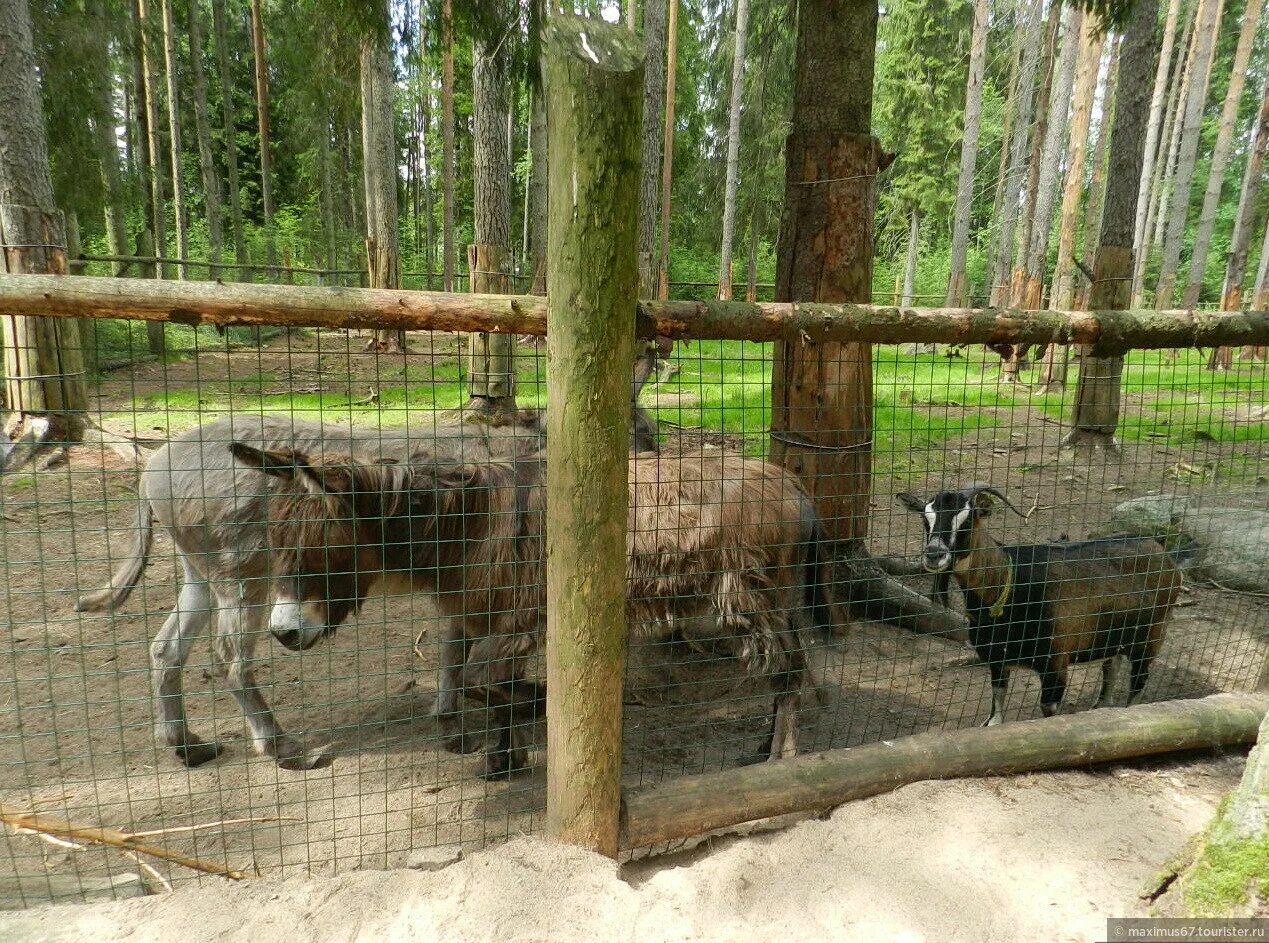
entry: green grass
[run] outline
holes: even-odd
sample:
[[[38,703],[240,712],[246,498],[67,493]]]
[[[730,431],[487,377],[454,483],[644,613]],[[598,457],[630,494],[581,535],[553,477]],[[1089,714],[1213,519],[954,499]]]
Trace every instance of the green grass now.
[[[874,447],[877,452],[895,453],[933,445],[995,421],[991,407],[1008,407],[1015,404],[1014,391],[998,388],[993,378],[985,378],[978,364],[962,359],[897,354],[893,348],[877,348],[874,355]],[[653,395],[661,404],[649,407],[658,418],[682,425],[741,436],[747,454],[763,455],[770,425],[770,345],[743,341],[703,341],[677,344],[672,356],[680,371],[670,381],[656,386]],[[664,405],[676,396],[682,396],[683,403]]]
[[[1068,419],[1078,365],[1073,363],[1067,392],[1047,393],[999,383],[998,360],[971,346],[962,357],[905,354],[889,346],[874,348],[874,452],[893,456],[894,465],[903,465],[907,454],[932,448],[984,426],[1009,424],[1012,411],[1034,407],[1055,419]],[[393,381],[378,387],[376,403],[365,403],[364,380],[340,377],[342,389],[318,393],[265,392],[286,386],[286,378],[267,371],[232,378],[226,390],[180,388],[138,397],[115,415],[137,424],[180,428],[213,413],[255,411],[292,414],[303,419],[338,416],[357,422],[399,428],[413,411],[459,408],[466,400],[465,369],[456,359],[433,362],[415,361],[383,378]],[[1264,368],[1243,366],[1226,374],[1203,370],[1204,354],[1184,350],[1174,362],[1154,351],[1131,353],[1124,369],[1123,389],[1129,400],[1121,421],[1121,438],[1179,445],[1212,442],[1261,442],[1269,440],[1269,423],[1233,419],[1232,409],[1269,401]],[[768,442],[772,345],[741,341],[705,341],[677,343],[672,356],[680,371],[667,382],[646,388],[644,402],[657,418],[684,427],[739,436],[748,455],[763,455]],[[545,357],[518,357],[518,403],[526,408],[545,404]],[[1236,472],[1232,466],[1212,474]]]
[[[139,428],[154,427],[181,430],[218,413],[267,413],[284,414],[307,420],[340,417],[362,425],[402,428],[412,412],[459,408],[466,400],[466,371],[456,360],[408,370],[406,378],[418,382],[378,386],[376,402],[365,402],[366,392],[360,383],[350,383],[348,389],[315,393],[283,392],[264,394],[262,389],[286,383],[269,372],[233,378],[229,390],[212,391],[193,388],[174,388],[133,398],[126,408],[106,413],[104,418],[122,420]],[[530,408],[545,405],[545,366],[541,358],[522,358],[517,377],[517,401],[521,407]]]
[[[1232,796],[1225,796],[1204,839],[1200,856],[1186,877],[1184,888],[1186,910],[1194,916],[1213,917],[1233,914],[1248,902],[1248,890],[1254,887],[1261,898],[1269,898],[1269,831],[1253,837],[1238,837],[1224,821]]]

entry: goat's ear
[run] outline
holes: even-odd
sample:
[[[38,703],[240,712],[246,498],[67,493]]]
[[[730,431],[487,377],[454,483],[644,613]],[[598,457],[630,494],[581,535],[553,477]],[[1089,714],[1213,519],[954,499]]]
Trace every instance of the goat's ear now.
[[[978,492],[971,497],[970,504],[974,512],[977,517],[985,517],[991,515],[994,505],[993,499],[990,494],[986,492]]]
[[[928,502],[908,492],[900,492],[895,497],[910,510],[919,513],[924,512]]]

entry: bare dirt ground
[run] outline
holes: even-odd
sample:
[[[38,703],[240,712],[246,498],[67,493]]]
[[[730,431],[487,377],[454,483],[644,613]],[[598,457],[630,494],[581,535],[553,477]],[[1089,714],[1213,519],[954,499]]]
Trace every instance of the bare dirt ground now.
[[[773,833],[713,840],[691,851],[618,866],[604,857],[523,837],[473,855],[438,872],[358,870],[332,879],[269,879],[235,884],[211,878],[200,887],[130,901],[0,914],[0,940],[147,943],[221,941],[481,941],[579,943],[686,941],[858,941],[862,943],[1063,943],[1104,939],[1106,917],[1147,914],[1151,905],[1138,894],[1156,886],[1155,873],[1210,817],[1218,798],[1239,776],[1241,756],[1032,776],[915,784]]]
[[[156,837],[168,847],[210,862],[279,879],[400,866],[414,847],[454,844],[469,850],[540,829],[545,775],[540,767],[507,784],[480,780],[478,758],[446,754],[427,715],[435,690],[436,642],[431,605],[423,597],[375,598],[327,644],[297,656],[261,639],[259,675],[284,726],[334,750],[334,765],[305,773],[281,771],[270,759],[248,755],[241,718],[203,639],[196,645],[184,678],[193,729],[227,743],[223,757],[189,771],[152,741],[147,645],[176,599],[175,563],[169,541],[159,535],[143,585],[118,615],[81,616],[72,612],[76,595],[105,583],[134,515],[134,470],[112,453],[97,446],[72,448],[69,465],[34,475],[9,476],[0,486],[0,534],[7,563],[0,586],[0,618],[9,629],[0,660],[0,799],[13,806],[132,831],[190,828]],[[1215,482],[1204,470],[1235,461],[1264,470],[1260,443],[1126,444],[1123,459],[1103,465],[1071,462],[1058,453],[1059,426],[1020,406],[936,449],[878,456],[872,532],[874,552],[904,554],[916,550],[920,524],[892,501],[895,490],[933,490],[948,481],[989,480],[1033,513],[1026,522],[1000,515],[992,532],[1008,540],[1082,536],[1102,524],[1118,502],[1150,493],[1201,493],[1224,506],[1264,506],[1254,479]],[[821,693],[805,706],[803,749],[847,746],[929,729],[967,727],[984,720],[991,700],[985,670],[958,644],[859,622],[839,647],[813,653]],[[678,646],[648,646],[634,651],[626,712],[625,780],[630,786],[684,773],[731,767],[758,748],[769,700],[737,676],[734,663]],[[1258,672],[1269,638],[1269,608],[1264,600],[1190,582],[1145,695],[1152,700],[1246,688]],[[248,351],[144,368],[103,385],[99,407],[115,411],[139,394],[198,383],[200,392],[243,387],[242,409],[263,390],[342,384],[361,397],[397,367],[369,362],[298,336],[276,350]],[[62,848],[9,832],[0,846],[0,907],[127,892],[137,864],[118,854]],[[992,855],[962,847],[966,906],[982,897],[977,871],[995,853],[1017,866],[1032,861],[1003,838]],[[866,873],[878,860],[857,850],[857,835],[830,846],[840,875]],[[1096,697],[1097,667],[1075,669],[1067,708],[1086,709]],[[1011,697],[1013,717],[1038,715],[1036,679],[1015,679]],[[1107,778],[1073,776],[1062,789],[1101,782],[1111,804],[1102,824],[1122,822]],[[681,430],[682,449],[726,446],[727,437]],[[965,791],[954,820],[969,822],[978,785],[938,787]],[[1165,818],[1172,790],[1145,797]],[[165,878],[179,884],[193,879],[185,869],[160,867]],[[1142,792],[1158,781],[1134,772]],[[192,412],[174,417],[178,426],[196,421]],[[394,382],[407,382],[412,356]],[[1072,843],[1069,855],[1093,855]],[[867,808],[889,809],[883,797]]]

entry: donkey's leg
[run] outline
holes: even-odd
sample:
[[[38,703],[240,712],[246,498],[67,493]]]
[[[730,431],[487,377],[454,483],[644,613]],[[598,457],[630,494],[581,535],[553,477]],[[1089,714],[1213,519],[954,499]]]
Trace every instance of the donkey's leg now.
[[[787,653],[789,669],[773,677],[775,696],[772,723],[772,736],[767,759],[774,760],[793,757],[798,753],[799,727],[799,713],[806,673],[805,652],[800,646],[800,641],[795,634],[792,640],[795,647]]]
[[[186,559],[182,556],[183,580],[176,606],[153,641],[150,648],[156,715],[156,739],[162,745],[174,747],[178,757],[186,766],[195,767],[215,758],[221,751],[220,744],[206,742],[190,731],[187,725],[183,696],[182,673],[194,639],[208,629],[211,617],[212,598],[206,579],[191,567]]]
[[[316,766],[324,759],[320,752],[308,753],[303,745],[282,730],[255,679],[252,661],[256,641],[263,634],[268,613],[268,594],[263,580],[234,580],[215,584],[214,590],[219,607],[217,643],[219,653],[226,666],[231,691],[245,717],[257,753],[275,756],[280,767],[291,770],[306,770]]]
[[[529,653],[534,642],[530,636],[501,634],[480,641],[473,645],[461,674],[460,682],[465,696],[484,704],[489,709],[490,725],[495,733],[494,746],[487,747],[485,774],[486,778],[497,778],[519,771],[527,766],[528,732],[539,703],[539,687],[519,680],[522,672],[521,656]],[[465,733],[447,742],[447,748],[459,752],[469,752],[458,748],[471,746],[472,732]],[[482,744],[490,731],[486,730],[477,734]]]
[[[437,719],[447,722],[457,714],[460,709],[462,667],[466,660],[468,646],[463,622],[457,619],[443,618],[443,634],[440,644],[439,684],[436,701],[431,713]]]

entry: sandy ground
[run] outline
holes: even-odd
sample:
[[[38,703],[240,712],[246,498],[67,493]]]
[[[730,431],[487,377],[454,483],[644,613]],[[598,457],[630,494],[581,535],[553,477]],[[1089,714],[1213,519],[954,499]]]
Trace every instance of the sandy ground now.
[[[159,535],[143,584],[118,614],[85,617],[72,611],[75,596],[104,582],[126,541],[135,510],[135,472],[111,453],[87,446],[73,449],[68,466],[35,475],[8,475],[0,488],[0,625],[0,801],[84,823],[130,830],[199,829],[166,834],[160,840],[175,851],[275,879],[327,877],[402,866],[416,847],[454,844],[470,852],[508,838],[541,832],[544,795],[544,725],[533,730],[535,770],[509,784],[479,779],[479,759],[446,754],[428,714],[435,690],[436,638],[433,608],[423,597],[375,598],[329,642],[297,656],[261,640],[259,677],[284,726],[335,753],[334,766],[306,773],[283,772],[268,758],[248,756],[242,720],[204,638],[197,641],[184,678],[192,727],[226,744],[224,756],[191,772],[153,745],[147,646],[176,599],[171,542]],[[1262,506],[1266,454],[1259,442],[1126,442],[1124,460],[1104,466],[1068,462],[1059,455],[1060,428],[1031,409],[996,410],[990,423],[929,447],[878,455],[870,545],[876,553],[911,554],[918,549],[919,522],[893,502],[895,490],[931,491],[948,481],[990,480],[1033,513],[1026,522],[1005,513],[992,519],[992,532],[1006,541],[1084,535],[1104,522],[1116,503],[1151,493],[1201,494],[1228,507]],[[838,649],[813,654],[823,697],[804,702],[802,747],[809,750],[849,746],[917,732],[976,726],[991,710],[987,671],[961,646],[861,621]],[[693,772],[731,768],[759,747],[770,699],[737,675],[735,662],[661,645],[632,653],[625,718],[623,785],[634,786]],[[1192,582],[1177,608],[1145,693],[1147,701],[1245,689],[1259,670],[1269,638],[1269,602]],[[99,391],[103,410],[175,388],[247,387],[236,407],[251,409],[250,393],[345,382],[353,399],[378,382],[424,381],[431,363],[394,366],[342,356],[297,336],[288,347],[139,368]],[[62,849],[7,831],[0,835],[0,909],[127,891],[113,883],[137,871],[134,863],[118,855]],[[1089,665],[1075,669],[1066,702],[1073,711],[1091,706],[1101,672]],[[1010,717],[1038,715],[1037,680],[1028,674],[1013,681]],[[673,434],[685,448],[733,444],[684,429]],[[193,423],[202,407],[191,403],[168,417]],[[163,875],[179,885],[191,876],[175,867]],[[137,423],[138,434],[166,435]],[[970,408],[940,404],[950,415]]]
[[[631,862],[622,867],[592,854],[525,837],[473,855],[440,871],[358,871],[330,879],[255,880],[234,885],[215,879],[173,893],[106,904],[45,908],[0,915],[0,939],[18,941],[221,941],[396,941],[454,940],[541,941],[817,940],[913,943],[1101,940],[1106,917],[1145,914],[1150,906],[1138,896],[1157,871],[1208,820],[1220,795],[1234,784],[1241,770],[1241,755],[1143,766],[913,785],[774,832],[714,839],[689,852]]]

